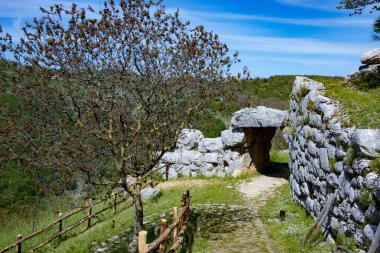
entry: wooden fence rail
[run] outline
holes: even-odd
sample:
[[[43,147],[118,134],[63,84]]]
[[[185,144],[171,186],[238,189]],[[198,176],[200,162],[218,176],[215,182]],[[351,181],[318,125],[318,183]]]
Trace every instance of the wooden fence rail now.
[[[50,230],[56,226],[58,226],[58,231],[47,239],[27,252],[33,252],[40,248],[44,246],[58,237],[58,245],[62,240],[62,235],[67,232],[77,227],[81,224],[87,221],[87,229],[94,225],[92,222],[92,218],[96,217],[100,214],[111,208],[112,208],[114,215],[116,212],[116,206],[132,198],[128,195],[117,201],[117,195],[120,195],[124,190],[120,190],[104,198],[94,201],[91,199],[87,201],[86,205],[70,212],[65,215],[59,212],[58,219],[46,226],[24,237],[21,234],[17,235],[15,242],[0,250],[0,253],[3,253],[15,248],[17,253],[22,253],[22,243],[41,234]],[[87,215],[79,219],[75,223],[64,229],[63,226],[63,221],[71,217],[75,214],[87,210]],[[112,203],[104,208],[94,213],[93,212],[93,207],[111,198]],[[142,189],[153,184],[156,180],[152,179],[143,185]],[[166,173],[164,171],[161,175]],[[127,208],[131,207],[129,205]]]
[[[173,241],[173,245],[167,252],[174,253],[182,243],[184,239],[185,230],[186,230],[188,221],[190,200],[191,199],[189,190],[188,192],[182,194],[181,204],[181,208],[179,214],[178,213],[177,207],[173,207],[173,221],[169,226],[166,219],[161,219],[160,224],[160,235],[157,239],[147,245],[146,241],[147,237],[147,231],[140,231],[139,236],[139,243],[138,245],[139,249],[139,253],[148,253],[158,248],[159,248],[159,253],[165,253],[167,248],[167,239],[172,232]],[[178,233],[178,229],[181,231]]]

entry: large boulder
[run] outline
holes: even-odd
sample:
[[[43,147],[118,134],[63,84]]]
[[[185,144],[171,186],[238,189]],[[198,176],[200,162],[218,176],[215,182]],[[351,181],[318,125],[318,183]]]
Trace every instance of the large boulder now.
[[[190,150],[197,146],[199,142],[203,137],[203,136],[202,132],[196,129],[183,129],[180,133],[176,144],[176,148],[181,149],[185,149]]]
[[[201,152],[220,152],[220,154],[223,150],[223,144],[221,136],[216,138],[204,138],[200,141],[198,150]]]
[[[234,113],[231,122],[231,126],[235,128],[241,128],[264,127],[281,127],[288,116],[287,112],[262,106],[259,106],[255,108],[245,108],[238,111]]]
[[[221,132],[221,135],[222,141],[225,146],[234,147],[239,147],[243,146],[245,142],[245,138],[243,130],[240,128],[231,128]]]
[[[359,151],[364,155],[371,157],[380,157],[380,130],[376,129],[358,129],[354,132],[353,137],[353,141],[355,148]]]
[[[379,64],[380,62],[380,48],[376,48],[368,51],[362,54],[361,58],[361,62],[364,64]]]

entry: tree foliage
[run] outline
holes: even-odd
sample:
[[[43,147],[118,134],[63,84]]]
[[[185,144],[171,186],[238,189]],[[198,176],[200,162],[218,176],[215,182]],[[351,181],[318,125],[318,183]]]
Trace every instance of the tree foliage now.
[[[341,0],[339,4],[338,9],[344,9],[351,10],[354,12],[350,15],[355,14],[362,14],[364,10],[366,7],[370,7],[370,12],[377,11],[380,9],[380,6],[375,5],[378,3],[380,3],[380,0]]]
[[[56,4],[47,9],[40,8],[44,15],[23,27],[24,37],[16,43],[8,33],[0,37],[0,45],[3,52],[11,53],[17,74],[11,85],[1,89],[23,100],[25,110],[18,113],[5,115],[4,119],[10,119],[0,136],[2,143],[0,153],[5,154],[3,158],[23,161],[24,166],[36,168],[51,168],[69,176],[78,175],[93,184],[122,187],[134,198],[136,211],[135,233],[142,229],[143,212],[140,193],[143,182],[156,168],[161,157],[175,145],[178,133],[192,121],[194,113],[202,112],[210,99],[223,94],[231,66],[237,59],[237,54],[230,56],[228,46],[221,42],[216,34],[206,31],[203,26],[192,27],[188,22],[181,22],[178,11],[173,14],[167,13],[160,1],[122,0],[117,3],[111,0],[104,2],[101,10],[95,11],[92,7],[80,8],[74,3],[68,10],[62,5]],[[131,175],[136,183],[131,184],[125,179]]]
[[[338,9],[345,9],[354,11],[349,15],[360,14],[362,14],[365,9],[365,8],[369,7],[370,8],[369,12],[372,13],[380,10],[380,6],[376,5],[376,4],[380,3],[380,0],[341,0]],[[380,40],[380,18],[377,18],[374,23],[374,27],[373,28],[374,32],[372,36],[373,40]]]

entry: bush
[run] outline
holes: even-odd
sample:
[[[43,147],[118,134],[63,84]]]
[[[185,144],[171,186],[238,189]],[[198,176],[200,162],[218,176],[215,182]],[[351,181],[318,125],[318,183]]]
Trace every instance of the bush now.
[[[359,89],[363,90],[367,90],[374,89],[380,87],[380,72],[376,73],[370,73],[362,77],[356,78],[350,81],[350,84],[354,86]]]
[[[202,131],[203,135],[208,138],[212,138],[219,137],[222,131],[226,129],[226,127],[222,120],[212,115],[203,115],[205,116],[200,115],[194,125],[195,128],[201,131]]]

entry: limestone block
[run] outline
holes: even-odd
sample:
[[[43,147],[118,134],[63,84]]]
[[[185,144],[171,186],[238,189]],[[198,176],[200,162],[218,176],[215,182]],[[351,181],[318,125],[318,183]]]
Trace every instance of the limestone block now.
[[[339,183],[338,179],[336,175],[332,173],[331,173],[327,175],[326,179],[329,185],[334,188],[338,188],[339,187]]]
[[[176,144],[176,148],[181,149],[187,149],[189,150],[194,148],[198,145],[199,141],[203,138],[203,136],[202,132],[196,129],[183,129],[180,133]]]
[[[231,122],[231,126],[237,128],[235,127],[241,128],[241,127],[245,128],[250,127],[281,127],[288,116],[288,112],[261,106],[254,108],[245,108],[238,111],[234,113]]]
[[[351,184],[354,187],[358,189],[361,189],[363,185],[363,181],[364,181],[363,177],[359,175],[359,176],[356,177],[352,179]]]
[[[362,153],[364,155],[371,157],[380,157],[380,130],[376,129],[358,129],[354,132],[353,137],[353,143],[356,149]]]
[[[223,160],[223,155],[222,155],[218,153],[205,153],[202,158],[202,161],[206,163],[210,163],[214,164],[216,163],[218,164],[222,162]]]
[[[179,151],[175,151],[173,152],[166,152],[163,156],[161,160],[165,163],[165,162],[173,164],[176,164],[181,162],[181,153]]]
[[[359,174],[363,174],[364,170],[370,166],[370,161],[365,159],[357,158],[355,158],[352,164],[352,168],[355,173]]]
[[[320,154],[320,163],[321,169],[322,169],[327,172],[330,172],[329,164],[329,160],[328,153],[326,148],[320,148],[319,152]]]
[[[321,128],[322,124],[322,117],[319,115],[315,113],[311,112],[309,114],[309,122],[312,127]]]
[[[339,109],[338,105],[334,104],[330,104],[324,103],[317,106],[317,110],[321,111],[323,116],[323,121],[327,122],[327,120],[328,120],[336,114],[338,114],[337,113]]]
[[[217,152],[222,153],[223,149],[223,144],[221,136],[216,138],[204,138],[200,141],[199,146],[199,151],[202,152]]]
[[[330,221],[329,226],[332,232],[335,236],[339,233],[339,226],[340,228],[339,222],[335,217],[331,217]]]
[[[191,164],[202,164],[202,153],[198,152],[200,151],[190,150],[181,150],[181,157],[179,163],[188,165]]]
[[[365,187],[372,190],[373,189],[375,189],[379,181],[379,177],[376,173],[372,172],[370,173],[368,173],[364,180],[364,183]]]
[[[231,128],[221,132],[221,135],[222,141],[225,146],[232,147],[240,147],[244,145],[245,143],[245,136],[243,130],[240,128]]]
[[[364,236],[367,242],[371,243],[373,241],[375,233],[376,233],[377,226],[372,225],[368,224],[364,227],[363,233],[364,231]]]
[[[365,217],[363,212],[359,206],[355,203],[351,209],[351,214],[353,219],[357,222],[363,224],[365,220]]]
[[[304,196],[304,197],[309,195],[309,191],[308,186],[306,182],[302,183],[302,185],[300,189],[301,191],[301,195]]]

